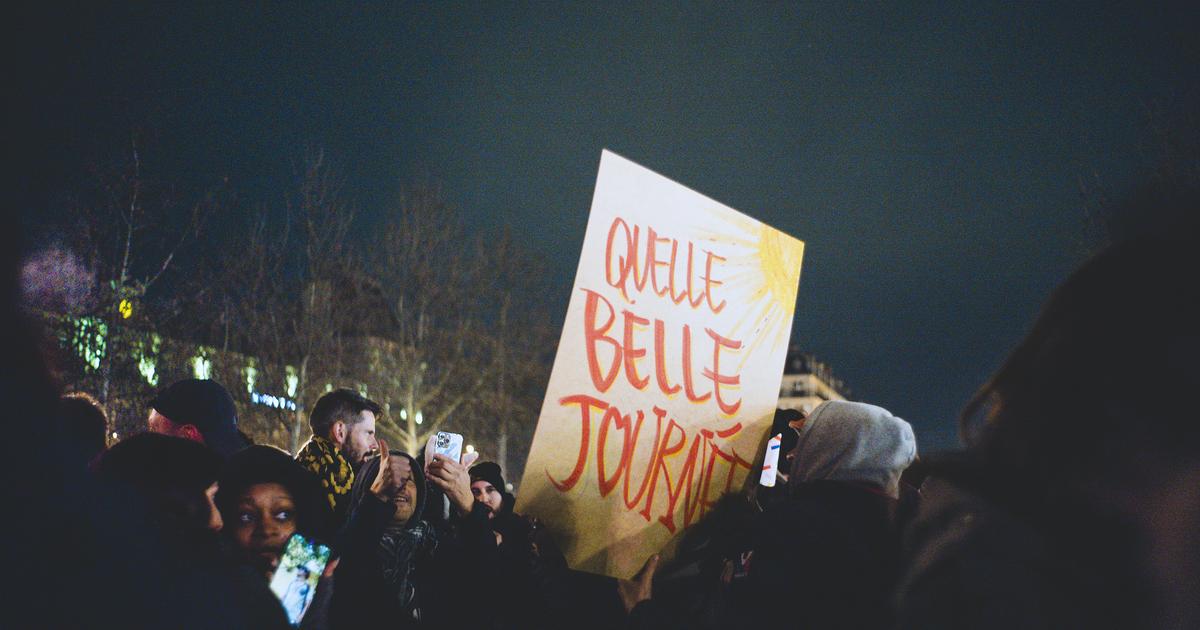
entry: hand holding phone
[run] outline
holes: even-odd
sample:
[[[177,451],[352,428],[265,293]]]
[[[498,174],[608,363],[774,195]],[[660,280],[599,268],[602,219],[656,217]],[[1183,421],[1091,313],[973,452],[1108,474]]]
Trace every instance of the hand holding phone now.
[[[466,467],[460,463],[462,447],[462,436],[454,433],[439,432],[431,438],[426,450],[426,471],[430,482],[444,492],[448,500],[463,514],[470,513],[474,502],[470,488],[470,478]]]
[[[270,583],[270,588],[280,600],[292,625],[298,626],[313,599],[319,580],[324,573],[329,562],[331,553],[329,547],[306,538],[299,534],[293,534],[286,544],[277,569]]]
[[[455,463],[459,463],[462,455],[463,441],[463,435],[455,433],[439,431],[429,438],[425,451],[425,463],[427,467],[432,464],[435,455],[441,455]]]

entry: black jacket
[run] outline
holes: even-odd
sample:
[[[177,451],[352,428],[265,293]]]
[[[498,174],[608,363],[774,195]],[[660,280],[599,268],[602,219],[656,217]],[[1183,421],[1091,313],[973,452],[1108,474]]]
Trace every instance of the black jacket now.
[[[1148,555],[1144,542],[1120,516],[1064,495],[1048,500],[972,465],[959,462],[952,466],[942,466],[922,487],[922,505],[905,538],[903,570],[897,595],[897,628],[998,628],[1059,629],[1108,627],[1121,628],[1154,627],[1148,620],[1153,606],[1139,559]]]
[[[430,494],[419,463],[406,454],[394,450],[391,455],[407,457],[411,462],[418,491],[417,507],[408,523],[409,528],[425,528],[430,532],[422,544],[404,550],[406,556],[395,560],[411,567],[411,581],[415,594],[411,602],[405,604],[384,577],[380,554],[380,541],[395,512],[395,506],[380,500],[367,490],[378,470],[378,459],[370,460],[359,471],[352,494],[349,518],[339,537],[341,559],[335,573],[335,586],[330,615],[334,629],[371,627],[384,623],[390,628],[412,628],[419,627],[460,628],[475,627],[487,614],[488,606],[479,604],[477,596],[494,598],[494,589],[484,581],[496,562],[494,537],[488,525],[486,507],[477,504],[470,514],[457,516],[448,523],[431,524],[421,520]]]
[[[897,501],[878,491],[849,482],[815,481],[793,485],[789,499],[764,513],[755,533],[744,614],[763,623],[781,619],[801,627],[824,628],[886,628],[890,623],[890,600],[897,573],[900,540],[896,526]]]

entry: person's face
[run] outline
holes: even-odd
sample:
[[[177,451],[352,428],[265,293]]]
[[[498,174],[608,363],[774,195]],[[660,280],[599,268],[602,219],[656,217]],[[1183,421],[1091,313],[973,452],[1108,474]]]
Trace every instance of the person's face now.
[[[375,414],[367,409],[360,413],[357,423],[346,425],[346,438],[341,452],[356,470],[368,456],[378,449],[375,437]]]
[[[481,479],[476,481],[471,484],[471,490],[475,501],[489,507],[489,518],[494,518],[501,508],[503,500],[503,496],[490,482]]]
[[[388,502],[396,506],[396,511],[393,517],[394,522],[407,522],[415,513],[417,498],[417,492],[411,464],[407,458],[398,456],[389,456],[388,461],[388,471],[393,477],[393,487],[398,488]]]
[[[230,526],[233,539],[241,552],[266,573],[272,572],[277,565],[287,540],[296,530],[294,499],[285,487],[277,483],[260,483],[248,487],[237,500],[235,520]]]
[[[147,424],[150,432],[171,436],[175,436],[177,432],[177,426],[170,420],[161,414],[156,409],[151,409],[148,418]]]
[[[199,442],[204,443],[203,437],[195,426],[191,424],[179,424],[174,422],[154,409],[151,409],[147,422],[148,428],[150,432],[176,437],[179,437]]]

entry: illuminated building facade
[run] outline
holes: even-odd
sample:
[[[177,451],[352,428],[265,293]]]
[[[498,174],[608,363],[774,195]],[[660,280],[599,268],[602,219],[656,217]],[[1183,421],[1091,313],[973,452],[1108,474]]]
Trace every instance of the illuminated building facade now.
[[[830,367],[816,359],[812,354],[801,351],[799,347],[793,345],[789,350],[786,358],[777,407],[781,409],[797,409],[808,413],[822,402],[830,400],[847,400],[850,395],[849,388],[839,379],[834,376]]]

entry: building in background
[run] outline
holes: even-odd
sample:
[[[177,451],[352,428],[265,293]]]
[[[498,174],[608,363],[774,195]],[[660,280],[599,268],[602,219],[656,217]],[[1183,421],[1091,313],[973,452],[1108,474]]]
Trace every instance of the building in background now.
[[[844,382],[834,376],[830,367],[816,359],[812,354],[801,351],[798,346],[793,345],[789,349],[785,363],[777,407],[781,409],[795,409],[808,413],[820,403],[829,400],[848,400],[851,394]]]

